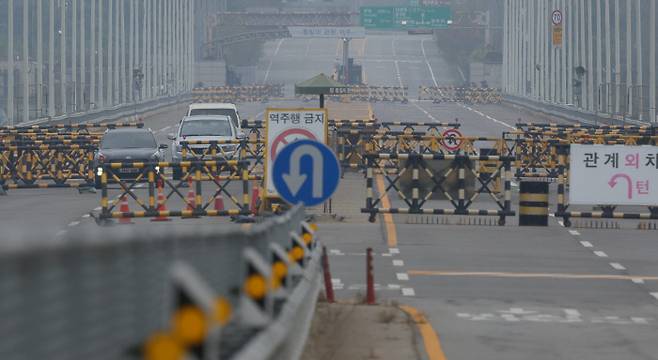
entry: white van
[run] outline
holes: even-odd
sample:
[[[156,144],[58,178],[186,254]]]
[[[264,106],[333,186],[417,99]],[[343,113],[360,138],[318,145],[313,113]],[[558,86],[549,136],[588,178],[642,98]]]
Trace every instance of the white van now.
[[[239,113],[236,106],[230,103],[194,103],[189,105],[188,112],[185,116],[209,115],[220,116],[229,116],[231,119],[235,128],[241,131],[241,122],[239,117]]]

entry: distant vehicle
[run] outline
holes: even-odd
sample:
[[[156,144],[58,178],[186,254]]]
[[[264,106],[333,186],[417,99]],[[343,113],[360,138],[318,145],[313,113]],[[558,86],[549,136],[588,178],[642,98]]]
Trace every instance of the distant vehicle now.
[[[233,125],[236,129],[241,130],[241,122],[237,108],[235,104],[227,103],[194,103],[189,105],[187,116],[206,115],[221,115],[228,116],[231,118]]]
[[[98,165],[103,162],[158,162],[164,160],[164,151],[168,146],[165,144],[158,145],[153,133],[150,129],[138,128],[120,128],[107,130],[101,140],[100,146],[94,157],[93,165],[96,170],[95,181],[95,187],[100,189],[101,185],[100,179],[103,171]],[[132,168],[121,168],[115,170],[115,174],[122,179],[135,179],[142,172],[138,169]],[[111,179],[108,176],[108,183]]]
[[[172,141],[171,153],[173,161],[182,161],[182,147],[181,142],[186,141],[201,141],[205,142],[216,141],[227,141],[243,139],[245,136],[234,124],[231,117],[226,115],[197,115],[193,116],[188,116],[182,119],[179,125],[177,133],[168,134],[168,139]],[[233,159],[238,148],[238,144],[225,144],[220,146],[223,152],[219,156],[229,159]],[[202,144],[198,145],[190,145],[189,149],[193,151],[197,154],[197,159],[210,145],[208,144]],[[181,171],[174,169],[173,178],[178,181],[182,176]]]

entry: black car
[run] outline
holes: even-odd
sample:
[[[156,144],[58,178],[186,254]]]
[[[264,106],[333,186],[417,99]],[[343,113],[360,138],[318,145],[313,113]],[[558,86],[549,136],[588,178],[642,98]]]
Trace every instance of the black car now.
[[[103,162],[156,162],[164,160],[164,154],[163,150],[167,148],[166,144],[159,145],[150,129],[138,128],[120,128],[108,130],[101,140],[100,146],[94,157],[95,181],[96,189],[101,187],[100,179],[102,174],[102,170],[98,165]],[[120,168],[114,172],[120,179],[134,179],[141,173],[141,169],[127,168]],[[108,176],[108,183],[111,179]]]

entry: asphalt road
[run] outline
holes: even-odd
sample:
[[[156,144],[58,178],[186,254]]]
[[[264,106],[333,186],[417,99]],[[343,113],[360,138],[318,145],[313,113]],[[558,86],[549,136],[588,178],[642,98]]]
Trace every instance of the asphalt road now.
[[[549,228],[489,227],[446,225],[410,225],[401,217],[393,217],[393,223],[384,224],[381,217],[376,224],[366,223],[367,215],[355,215],[348,223],[323,223],[320,227],[321,238],[329,249],[335,288],[340,299],[365,293],[365,249],[372,246],[375,256],[375,280],[380,301],[393,300],[414,306],[423,312],[439,335],[447,359],[658,359],[658,261],[658,245],[654,231],[566,229],[553,218]],[[8,196],[0,197],[0,243],[5,246],[54,241],[79,227],[96,226],[87,214],[99,206],[100,194],[79,194],[73,190],[44,189],[10,191]],[[372,85],[409,86],[411,99],[419,85],[449,84],[460,81],[459,74],[440,60],[439,51],[429,37],[377,34],[351,44],[358,61],[364,64],[367,83]],[[380,120],[400,120],[422,122],[445,122],[459,119],[464,135],[496,136],[512,127],[519,117],[526,121],[546,121],[524,111],[501,105],[466,106],[412,101],[408,104],[376,103],[373,110]],[[321,72],[331,73],[341,50],[337,41],[285,39],[268,43],[258,69],[259,83],[286,83],[290,96],[293,84]],[[159,141],[164,142],[185,111],[182,107],[146,119],[146,124],[155,131]],[[267,104],[242,104],[239,109],[244,117],[260,118]],[[223,226],[215,219],[173,220],[177,226]],[[352,198],[365,196],[365,180],[363,188],[347,195]],[[267,105],[294,106],[302,103],[288,102]],[[159,226],[145,221],[138,221],[138,226]]]

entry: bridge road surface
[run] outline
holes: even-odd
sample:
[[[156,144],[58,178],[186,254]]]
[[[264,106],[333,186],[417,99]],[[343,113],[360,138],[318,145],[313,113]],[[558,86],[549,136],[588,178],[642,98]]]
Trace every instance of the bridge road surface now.
[[[321,237],[331,251],[332,276],[342,282],[336,286],[338,298],[347,298],[364,291],[364,249],[370,245],[375,251],[375,281],[380,284],[379,301],[394,300],[414,306],[424,313],[439,336],[447,359],[657,359],[658,287],[654,276],[658,275],[656,233],[626,230],[567,230],[553,219],[549,228],[407,225],[404,217],[395,217],[391,223],[368,224],[366,215],[356,214],[345,223],[321,223]],[[73,231],[80,226],[95,226],[90,219],[81,217],[99,205],[100,194],[79,194],[74,190],[45,189],[9,191],[9,196],[0,198],[1,241],[17,240],[12,233],[21,232],[31,241],[50,241],[60,231]],[[379,33],[365,41],[361,55],[370,85],[408,85],[410,90],[433,83],[429,69],[421,66],[423,45],[438,84],[451,84],[458,75],[434,56],[438,51],[432,41],[396,34],[387,35]],[[405,105],[380,102],[373,107],[380,120],[448,121],[459,117],[465,135],[498,135],[509,126],[490,120],[487,116],[512,126],[518,117],[534,122],[541,119],[505,106],[493,105],[465,107],[455,104],[412,103]],[[296,82],[321,72],[330,73],[340,48],[336,41],[286,39],[268,43],[258,69],[265,83],[285,82],[289,88]],[[184,113],[184,106],[145,120],[154,131],[162,142]],[[265,104],[243,104],[240,112],[248,117],[261,117]],[[364,199],[364,181],[356,175],[355,188],[348,188],[347,197]],[[177,226],[196,226],[196,220],[173,220]],[[398,80],[394,61],[369,61],[380,59],[396,60],[401,75]],[[283,102],[280,106],[304,105],[296,102]],[[216,226],[216,222],[203,219],[205,226]],[[158,226],[149,222],[138,226]]]
[[[395,216],[393,225],[383,224],[381,215],[377,224],[366,224],[366,215],[353,215],[343,224],[320,224],[321,238],[329,247],[334,287],[340,299],[364,294],[364,248],[373,246],[375,257],[375,279],[379,301],[394,300],[416,307],[427,316],[440,338],[445,359],[658,359],[658,345],[655,340],[658,327],[658,246],[654,232],[629,230],[566,229],[553,217],[548,228],[539,228],[418,225],[405,224],[405,216]],[[358,61],[363,63],[369,85],[399,86],[400,82],[411,90],[421,85],[433,85],[433,80],[427,66],[418,66],[425,46],[438,85],[451,84],[458,75],[435,56],[439,51],[431,41],[422,42],[421,38],[379,34],[368,37],[364,52],[353,46]],[[547,122],[546,118],[502,105],[467,105],[413,101],[408,104],[376,103],[373,110],[380,121],[448,122],[457,118],[462,124],[461,131],[468,136],[499,136],[502,131],[511,130],[519,118],[529,122]],[[286,56],[282,46],[272,63],[280,67],[278,56]],[[364,196],[365,190],[358,187],[354,192]]]

